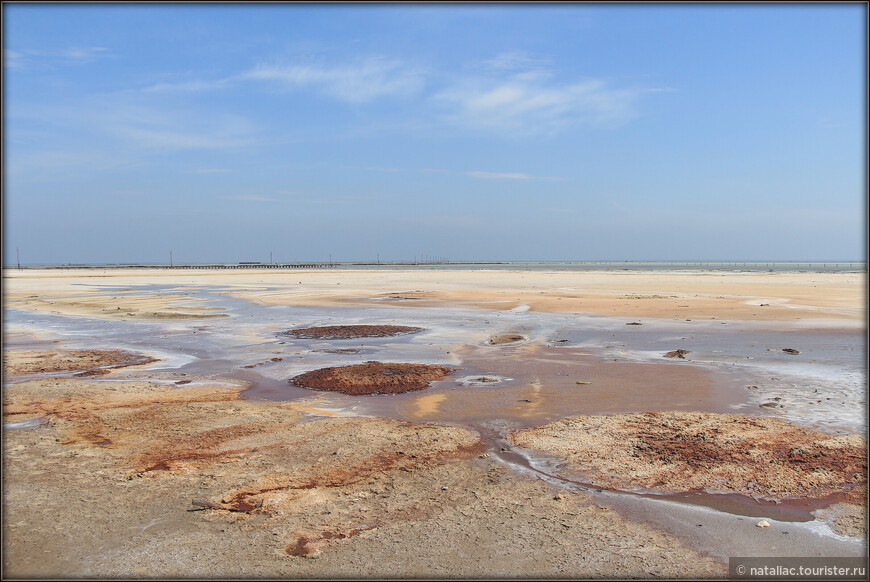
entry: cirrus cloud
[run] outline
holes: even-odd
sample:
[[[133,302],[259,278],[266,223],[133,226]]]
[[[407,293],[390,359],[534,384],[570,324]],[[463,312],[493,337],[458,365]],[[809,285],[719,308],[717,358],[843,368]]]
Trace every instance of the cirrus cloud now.
[[[468,82],[456,87],[446,89],[435,96],[436,101],[451,111],[447,116],[453,121],[466,126],[522,134],[555,134],[579,125],[610,127],[622,125],[636,116],[635,103],[642,90],[612,88],[603,80],[594,79],[565,85],[555,84],[532,74],[525,73],[506,79]]]
[[[421,90],[424,82],[422,72],[398,60],[375,57],[370,57],[354,63],[341,65],[303,64],[281,65],[271,65],[261,64],[243,74],[241,78],[264,81],[273,81],[290,88],[309,88],[343,101],[359,103],[387,96],[409,96]]]

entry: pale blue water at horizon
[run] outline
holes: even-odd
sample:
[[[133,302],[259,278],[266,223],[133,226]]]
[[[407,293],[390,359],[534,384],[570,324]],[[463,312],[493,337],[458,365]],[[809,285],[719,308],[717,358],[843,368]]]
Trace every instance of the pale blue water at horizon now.
[[[615,270],[662,271],[675,270],[698,271],[757,271],[761,272],[798,271],[825,272],[867,272],[867,261],[471,261],[449,262],[383,262],[348,262],[276,261],[273,266],[298,264],[329,265],[333,268],[355,270],[382,269],[479,270],[560,270],[573,271],[596,270]],[[71,268],[82,267],[90,268],[107,267],[169,267],[168,264],[107,264],[62,264],[24,265],[25,269],[67,267]],[[213,266],[222,266],[249,269],[265,268],[270,266],[268,262],[259,263],[262,267],[246,265],[240,267],[238,263],[202,263],[176,264],[173,268]],[[4,269],[14,269],[16,266],[6,265]]]

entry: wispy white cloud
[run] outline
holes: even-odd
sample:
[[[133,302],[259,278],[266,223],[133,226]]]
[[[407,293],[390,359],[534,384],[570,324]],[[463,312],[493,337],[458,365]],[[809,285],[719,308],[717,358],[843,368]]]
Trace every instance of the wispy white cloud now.
[[[120,107],[106,113],[101,120],[103,129],[120,138],[129,144],[147,149],[168,150],[211,149],[231,149],[250,145],[256,141],[256,130],[246,118],[233,114],[203,115],[190,111],[137,107]]]
[[[88,64],[102,57],[106,57],[111,54],[108,48],[100,47],[68,47],[63,49],[40,50],[23,49],[19,50],[4,49],[4,66],[15,69],[22,69],[35,67]]]
[[[25,153],[19,153],[13,149],[8,150],[9,162],[4,169],[7,177],[12,178],[27,177],[28,180],[51,181],[68,179],[69,172],[84,171],[92,171],[96,167],[103,167],[106,162],[105,156],[99,151],[89,148],[84,149],[80,146],[66,150],[57,149],[29,151]]]
[[[409,66],[401,61],[377,57],[369,57],[352,64],[336,65],[307,64],[275,65],[260,64],[239,77],[243,78],[264,81],[273,81],[290,88],[309,88],[343,101],[359,103],[370,101],[380,97],[402,97],[411,95],[421,90],[424,83],[423,75],[420,70]]]
[[[188,149],[217,149],[238,147],[250,144],[252,139],[246,137],[230,135],[223,132],[186,132],[157,127],[119,126],[114,129],[114,133],[124,139],[140,146],[152,149],[169,149],[173,150]]]
[[[276,190],[275,192],[283,196],[288,203],[297,204],[326,205],[345,205],[382,200],[383,196],[379,194],[363,194],[338,196],[328,195],[321,195],[317,193],[298,190]]]
[[[144,105],[131,97],[136,97],[132,92],[118,92],[89,99],[44,105],[38,103],[21,105],[10,116],[21,124],[29,124],[43,132],[40,141],[47,142],[65,135],[75,135],[75,142],[93,144],[94,149],[99,150],[116,159],[123,157],[134,161],[134,155],[166,151],[233,149],[262,143],[262,131],[259,125],[238,114],[210,111],[194,107],[163,106],[151,101]],[[198,170],[192,163],[188,171]],[[199,168],[210,172],[214,168]]]
[[[109,49],[102,47],[90,47],[86,48],[78,47],[72,47],[48,53],[51,56],[55,56],[61,59],[72,62],[89,62],[97,58],[108,54]]]
[[[533,57],[524,52],[501,53],[492,59],[476,62],[476,75],[460,78],[432,96],[432,102],[441,107],[447,119],[460,126],[521,135],[554,135],[581,125],[600,127],[614,127],[622,125],[636,116],[635,103],[644,92],[672,90],[668,89],[619,88],[602,79],[590,79],[561,82],[557,80],[557,72],[546,59]]]
[[[463,125],[526,134],[556,134],[579,124],[598,126],[615,126],[623,124],[635,116],[634,104],[640,94],[638,90],[610,88],[605,81],[595,79],[566,85],[548,83],[541,80],[513,76],[512,78],[487,82],[471,82],[443,91],[435,96],[436,100],[453,109],[452,120]]]
[[[545,59],[534,57],[524,51],[511,51],[502,53],[492,58],[479,61],[476,64],[478,68],[500,71],[510,71],[522,69],[527,72],[531,70],[541,71],[545,70],[549,62]]]
[[[167,82],[162,82],[143,88],[142,91],[155,93],[166,92],[199,92],[217,90],[228,87],[231,83],[233,79],[199,80],[194,80],[184,81],[175,83]]]
[[[523,173],[502,173],[482,171],[469,171],[464,173],[471,177],[479,179],[496,179],[519,180],[557,180],[560,178],[544,176],[535,176]]]
[[[22,68],[26,63],[26,56],[20,51],[8,49],[4,49],[3,54],[3,66],[9,69]]]

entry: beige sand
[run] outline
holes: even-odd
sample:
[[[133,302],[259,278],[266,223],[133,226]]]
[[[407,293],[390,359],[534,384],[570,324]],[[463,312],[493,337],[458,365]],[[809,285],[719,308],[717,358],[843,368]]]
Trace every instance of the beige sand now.
[[[866,442],[861,435],[833,435],[805,429],[779,419],[693,412],[650,412],[641,414],[574,417],[515,433],[511,439],[522,447],[540,450],[564,458],[571,470],[583,475],[587,482],[617,488],[639,487],[668,492],[708,489],[766,498],[819,498],[838,493],[855,503],[866,496]]]
[[[5,421],[45,418],[42,428],[5,430],[4,520],[4,575],[11,577],[76,576],[95,577],[389,577],[510,576],[517,575],[560,577],[666,576],[722,577],[724,564],[697,551],[676,537],[616,515],[581,494],[562,494],[548,485],[515,474],[484,456],[477,435],[460,428],[369,419],[335,418],[303,423],[304,406],[238,400],[238,388],[56,380],[33,381],[6,387]]]
[[[4,429],[4,576],[163,577],[450,577],[524,576],[535,577],[724,577],[726,563],[692,541],[598,506],[589,494],[563,492],[494,461],[496,451],[484,452],[477,435],[464,428],[364,418],[343,418],[316,396],[291,403],[257,403],[239,399],[240,386],[187,375],[153,381],[114,382],[115,371],[96,379],[40,378],[4,387],[4,422],[21,428]],[[338,304],[451,305],[504,310],[527,305],[533,310],[670,318],[744,318],[794,321],[800,318],[822,318],[854,326],[865,317],[863,274],[745,274],[374,271],[206,271],[202,270],[4,270],[4,305],[107,318],[195,318],[216,315],[208,303],[181,296],[136,291],[139,285],[158,284],[181,290],[191,286],[216,285],[232,288],[235,295],[270,304]],[[419,415],[434,415],[450,398],[432,393],[412,402]],[[523,405],[531,408],[545,395],[543,386],[530,386]],[[3,365],[21,368],[33,357],[9,352]],[[727,537],[762,536],[748,520]],[[111,292],[81,285],[124,287],[129,293]],[[798,549],[798,530],[791,530],[790,542]],[[310,413],[329,418],[308,423]],[[192,505],[195,498],[218,509]],[[774,547],[773,537],[756,545]]]
[[[867,457],[866,438],[858,434],[836,436],[799,427],[780,419],[694,412],[641,413],[566,418],[546,425],[517,432],[511,435],[511,441],[525,448],[546,453],[565,462],[559,471],[573,479],[615,489],[646,489],[671,493],[698,490],[710,490],[741,494],[755,498],[783,500],[791,498],[810,499],[833,497],[841,501],[818,514],[833,520],[834,528],[842,534],[866,537]]]
[[[776,272],[772,273],[598,272],[465,271],[331,270],[208,271],[204,270],[9,270],[3,272],[7,305],[109,317],[128,309],[143,313],[186,314],[193,317],[214,316],[205,305],[179,305],[179,297],[148,294],[123,296],[94,291],[82,292],[82,285],[124,285],[134,289],[136,285],[158,284],[182,287],[189,285],[217,285],[235,288],[236,295],[269,304],[305,305],[335,302],[368,305],[378,299],[394,305],[455,305],[503,310],[527,305],[533,310],[614,315],[630,317],[789,320],[813,318],[859,321],[866,319],[866,275],[853,273],[814,273]]]

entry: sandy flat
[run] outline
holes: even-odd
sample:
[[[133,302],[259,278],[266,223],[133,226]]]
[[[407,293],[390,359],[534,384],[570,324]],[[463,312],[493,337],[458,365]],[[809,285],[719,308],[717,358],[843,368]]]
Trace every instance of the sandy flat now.
[[[112,285],[120,281],[134,291],[140,285],[214,285],[233,288],[236,295],[268,304],[299,305],[333,303],[365,305],[384,300],[393,305],[462,305],[501,310],[529,306],[530,310],[663,318],[706,318],[772,320],[777,321],[814,318],[859,321],[866,319],[866,275],[854,273],[771,272],[612,272],[520,271],[342,270],[338,269],[246,271],[170,270],[34,270],[7,270],[3,273],[8,305],[103,316],[119,316],[111,310],[172,314],[171,308],[192,316],[215,316],[191,299],[144,292],[125,297],[89,289],[85,297],[67,298],[84,294],[82,285]],[[114,295],[117,305],[104,301]],[[179,301],[188,303],[180,310]]]
[[[408,397],[400,407],[411,422],[363,416],[314,392],[290,403],[241,399],[242,385],[227,378],[147,369],[121,382],[122,369],[94,378],[45,377],[46,367],[77,373],[113,363],[64,349],[62,336],[50,348],[6,350],[4,376],[16,371],[18,383],[4,385],[4,573],[9,576],[306,577],[655,577],[724,577],[727,556],[790,550],[852,556],[860,543],[823,537],[787,522],[761,532],[752,520],[690,509],[616,511],[599,497],[539,478],[507,462],[504,450],[464,421],[461,410],[471,410],[470,392],[442,387]],[[620,316],[625,318],[762,320],[785,326],[803,319],[855,329],[865,319],[866,276],[853,273],[757,273],[320,270],[257,271],[28,269],[3,271],[4,307],[119,320],[173,320],[180,334],[202,324],[198,319],[228,315],[186,292],[206,286],[262,305],[447,307]],[[684,362],[642,363],[598,362],[579,348],[543,345],[533,337],[502,343],[482,329],[479,344],[456,352],[486,373],[516,376],[534,355],[541,372],[529,385],[501,385],[502,375],[480,386],[535,427],[550,422],[541,409],[557,408],[587,415],[586,408],[633,401],[643,412],[668,395],[679,410],[725,406],[706,379],[708,372]],[[588,455],[620,444],[621,425],[587,442]],[[601,461],[596,483],[616,483],[630,473]],[[830,507],[831,516],[852,511],[853,535],[865,535],[863,511]],[[569,444],[584,436],[562,422],[555,438]],[[652,390],[645,378],[654,371],[668,388]],[[565,376],[562,366],[583,364],[582,375]],[[558,454],[550,443],[523,441],[525,445]],[[709,441],[713,457],[727,436]],[[258,370],[282,361],[265,357]],[[568,383],[570,390],[552,391],[557,382]],[[253,368],[249,359],[231,365]],[[325,343],[311,353],[330,352]]]
[[[555,488],[514,474],[498,463],[485,459],[478,436],[462,428],[336,417],[307,423],[297,406],[240,401],[236,389],[54,379],[6,387],[5,422],[39,419],[31,428],[5,429],[5,574],[15,577],[77,575],[98,577],[141,576],[174,577],[258,577],[515,575],[569,576],[635,574],[723,576],[723,565],[671,535],[625,519],[578,494],[559,495]],[[613,547],[630,548],[614,555]]]

